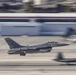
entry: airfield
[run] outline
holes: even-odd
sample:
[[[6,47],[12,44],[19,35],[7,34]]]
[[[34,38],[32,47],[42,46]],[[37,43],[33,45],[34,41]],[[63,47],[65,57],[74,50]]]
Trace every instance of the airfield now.
[[[71,65],[66,65],[66,63],[56,62],[52,59],[55,59],[57,55],[58,52],[63,52],[65,58],[76,58],[76,44],[65,40],[65,39],[59,36],[0,36],[0,75],[67,75],[65,74],[70,75],[76,75],[76,63],[71,63]],[[43,43],[53,41],[61,42],[65,43],[69,43],[70,44],[69,46],[59,47],[54,47],[51,52],[47,53],[42,53],[30,54],[26,54],[26,56],[14,55],[8,55],[7,53],[9,49],[9,47],[5,41],[5,40],[3,39],[7,37],[9,37],[16,41],[18,43],[25,46],[28,45],[34,45]]]

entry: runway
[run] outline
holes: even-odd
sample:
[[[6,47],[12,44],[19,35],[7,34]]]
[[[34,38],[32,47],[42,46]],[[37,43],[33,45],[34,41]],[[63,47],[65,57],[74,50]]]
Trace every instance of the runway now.
[[[44,53],[30,54],[26,54],[26,56],[14,55],[8,55],[7,52],[9,49],[9,48],[5,41],[4,40],[5,37],[0,37],[0,75],[64,75],[68,74],[69,75],[76,75],[76,63],[71,63],[71,65],[66,65],[66,63],[56,62],[52,59],[56,58],[57,54],[57,52],[63,52],[65,58],[76,58],[76,44],[74,44],[67,46],[63,47],[59,47],[53,48],[53,50],[52,51],[48,53]],[[16,40],[17,42],[22,44],[22,43],[26,45],[27,44],[31,44],[29,45],[41,43],[51,40],[50,41],[56,40],[58,41],[60,40],[61,42],[61,38],[59,37],[48,37],[50,36],[45,37],[39,36],[41,37],[10,37]],[[70,43],[69,41],[68,43]]]
[[[39,62],[35,61],[29,61],[31,62],[27,61],[12,61],[14,62],[10,61],[4,61],[6,62],[1,61],[0,64],[0,71],[42,71],[40,70],[47,71],[76,71],[76,63],[72,63],[69,65],[68,65],[65,63],[61,63],[57,62],[59,63],[52,61],[37,61]],[[26,58],[26,60],[27,60],[27,59]]]
[[[45,57],[41,57],[41,60],[40,57],[35,56],[37,57],[33,57],[33,54],[31,58],[30,56],[31,55],[29,55],[25,57],[20,57],[19,55],[20,59],[19,57],[18,59],[18,55],[13,56],[9,56],[10,58],[5,57],[3,58],[4,59],[0,58],[0,74],[4,75],[8,74],[9,75],[11,74],[14,75],[12,74],[17,75],[48,75],[46,74],[51,75],[53,74],[54,75],[54,74],[57,75],[57,74],[60,75],[62,74],[63,75],[67,74],[72,75],[70,74],[76,75],[76,63],[71,63],[71,65],[66,65],[66,63],[61,63],[53,61],[52,59],[56,57],[51,56],[53,57],[47,57],[49,56]],[[68,55],[66,56],[70,55],[71,53],[64,53]],[[75,54],[76,53],[72,53],[74,56]],[[56,53],[51,54],[53,55]],[[46,55],[48,54],[43,54]],[[17,58],[15,58],[16,56]]]
[[[68,67],[67,65],[57,65],[57,64],[56,65],[49,65],[49,64],[48,65],[42,65],[40,64],[40,65],[38,64],[38,65],[32,65],[31,63],[30,65],[23,65],[23,66],[22,65],[9,65],[8,67],[7,65],[0,65],[0,71],[47,71],[48,72],[48,71],[59,71],[60,72],[60,71],[76,71],[76,64],[75,65],[69,65]],[[30,66],[31,65],[31,66]]]

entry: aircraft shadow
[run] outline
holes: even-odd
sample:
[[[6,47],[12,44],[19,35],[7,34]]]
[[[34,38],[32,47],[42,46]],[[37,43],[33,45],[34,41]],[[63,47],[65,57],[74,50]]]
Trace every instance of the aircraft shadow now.
[[[76,64],[61,64],[58,66],[76,66]]]

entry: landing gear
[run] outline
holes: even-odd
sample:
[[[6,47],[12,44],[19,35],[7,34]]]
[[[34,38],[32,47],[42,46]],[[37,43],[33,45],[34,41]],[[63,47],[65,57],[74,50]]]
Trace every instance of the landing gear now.
[[[67,62],[67,65],[71,65],[70,62]]]
[[[50,50],[47,51],[50,52]]]
[[[25,56],[26,54],[25,50],[24,52],[22,52],[21,51],[20,56]]]

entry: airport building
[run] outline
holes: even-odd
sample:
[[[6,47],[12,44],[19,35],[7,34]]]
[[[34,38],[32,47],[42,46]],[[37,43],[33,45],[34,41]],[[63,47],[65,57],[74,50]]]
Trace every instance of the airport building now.
[[[27,36],[34,35],[32,36],[40,35],[40,26],[42,25],[36,22],[30,21],[29,23],[29,19],[10,19],[9,22],[6,22],[6,18],[5,20],[2,20],[6,23],[0,22],[1,28],[1,35],[8,35],[12,36],[13,35],[19,36],[22,35],[20,36],[25,35],[29,35]]]
[[[69,18],[69,16],[60,16],[60,18],[57,14],[56,17],[54,13],[54,16],[49,16],[51,15],[45,16],[38,16],[40,15],[36,16],[36,15],[31,17],[29,16],[23,16],[25,15],[21,16],[11,16],[7,17],[9,16],[4,17],[0,17],[0,35],[13,35],[11,36],[16,35],[21,35],[19,36],[26,35],[64,35],[66,31],[68,28],[72,28],[76,29],[76,18],[74,15],[72,18],[71,14]]]

